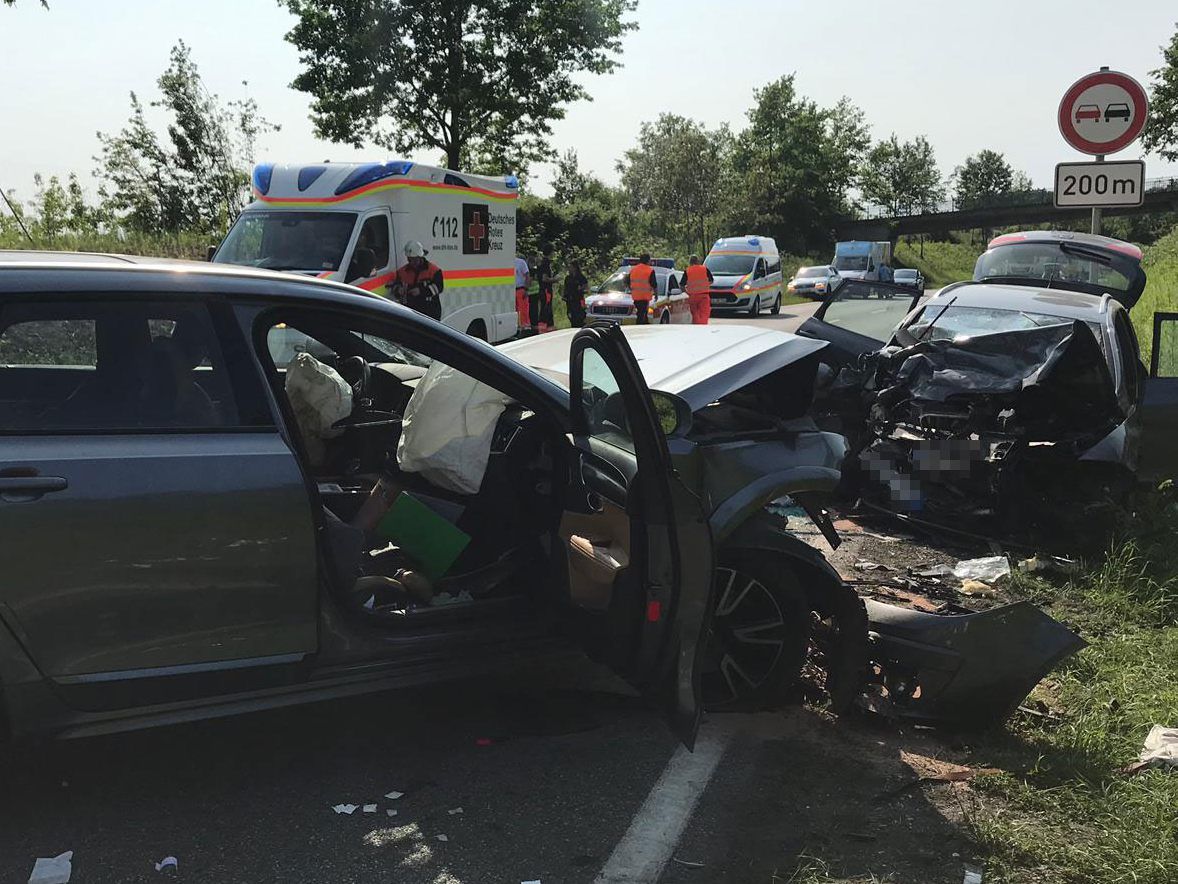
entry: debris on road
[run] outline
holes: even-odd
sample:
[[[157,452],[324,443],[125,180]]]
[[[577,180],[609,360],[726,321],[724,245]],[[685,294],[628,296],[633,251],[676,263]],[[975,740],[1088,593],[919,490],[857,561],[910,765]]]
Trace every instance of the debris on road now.
[[[27,884],[69,884],[72,872],[72,861],[73,851],[70,850],[51,858],[37,858]]]
[[[962,884],[983,884],[982,872],[977,870],[966,868]]]
[[[994,595],[994,589],[988,583],[978,580],[968,579],[962,582],[960,589],[960,593],[971,596],[990,596]]]
[[[991,774],[1000,772],[994,768],[975,768],[900,749],[900,758],[918,777],[920,781],[931,782],[965,782],[981,774]]]
[[[952,569],[953,576],[963,580],[972,580],[992,584],[1004,577],[1009,576],[1010,572],[1009,562],[1004,555],[993,556],[959,561]]]
[[[362,809],[363,813],[375,813],[377,809],[377,804],[373,803],[374,804],[365,804]]]
[[[405,793],[397,791],[391,791],[393,792],[386,793],[384,797],[387,799],[394,800],[400,799]]]
[[[674,863],[687,868],[697,869],[706,867],[704,863],[696,861],[683,860],[676,857],[672,857]]]
[[[1144,769],[1161,767],[1178,768],[1178,728],[1154,725],[1147,736],[1139,756],[1139,760],[1125,769],[1127,773],[1134,774]]]
[[[448,836],[444,834],[439,834],[435,836],[437,841],[444,842],[448,842]]]
[[[350,804],[339,804],[332,807],[336,814],[353,814],[356,809],[358,809],[358,805]]]
[[[883,564],[867,561],[860,561],[855,563],[854,568],[859,571],[888,571],[893,570],[888,566]]]
[[[154,864],[155,869],[158,873],[167,870],[174,871],[178,871],[178,859],[174,856],[167,856],[160,861]]]
[[[458,807],[453,809],[448,810],[448,815],[456,815],[465,813],[463,807]]]
[[[398,810],[389,808],[391,809],[386,809],[386,813],[388,817],[393,817],[398,815]]]
[[[1073,574],[1080,568],[1079,563],[1073,560],[1057,556],[1045,556],[1037,554],[1029,558],[1021,560],[1017,563],[1018,570],[1028,573],[1058,572],[1064,574]]]

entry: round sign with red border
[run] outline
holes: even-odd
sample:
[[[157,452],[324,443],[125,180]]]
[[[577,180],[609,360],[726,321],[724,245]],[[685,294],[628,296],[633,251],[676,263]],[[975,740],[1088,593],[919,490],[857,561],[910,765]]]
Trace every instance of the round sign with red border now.
[[[1078,151],[1095,155],[1107,155],[1124,149],[1140,135],[1147,119],[1148,101],[1145,91],[1137,81],[1123,73],[1106,70],[1089,74],[1074,83],[1066,92],[1059,106],[1058,117],[1059,128],[1065,140]]]

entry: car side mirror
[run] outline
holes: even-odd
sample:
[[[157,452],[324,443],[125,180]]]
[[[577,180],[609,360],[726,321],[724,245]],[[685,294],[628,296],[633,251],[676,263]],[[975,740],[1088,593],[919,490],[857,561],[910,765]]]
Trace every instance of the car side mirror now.
[[[654,390],[651,395],[660,426],[666,436],[673,436],[685,434],[690,428],[692,423],[692,412],[689,404],[680,397],[662,391]]]
[[[217,250],[217,245],[208,245],[206,251],[206,260],[210,262],[212,261]]]

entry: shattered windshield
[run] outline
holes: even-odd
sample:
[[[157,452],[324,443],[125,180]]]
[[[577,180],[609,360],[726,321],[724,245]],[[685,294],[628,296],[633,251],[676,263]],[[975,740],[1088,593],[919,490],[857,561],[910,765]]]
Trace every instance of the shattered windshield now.
[[[1139,271],[1138,264],[1129,257],[1064,242],[1027,242],[1001,245],[982,254],[976,263],[974,277],[975,281],[1023,280],[1042,283],[1047,287],[1070,288],[1095,294],[1122,294],[1133,290]]]
[[[357,217],[355,213],[329,212],[282,212],[247,212],[240,216],[214,257],[214,262],[236,264],[275,270],[335,271],[339,269]]]
[[[944,340],[1028,329],[1053,325],[1071,324],[1071,319],[1046,314],[1000,309],[958,306],[940,307],[934,306],[925,308],[907,329],[916,339]]]

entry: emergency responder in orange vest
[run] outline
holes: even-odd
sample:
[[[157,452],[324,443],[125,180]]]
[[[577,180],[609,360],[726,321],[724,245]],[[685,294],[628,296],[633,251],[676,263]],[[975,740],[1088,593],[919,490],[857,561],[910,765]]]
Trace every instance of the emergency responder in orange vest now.
[[[652,298],[657,289],[656,274],[651,264],[650,254],[644,252],[639,256],[638,263],[632,266],[626,278],[626,284],[632,298],[638,324],[649,324],[649,306]]]
[[[708,324],[710,316],[710,289],[714,279],[713,275],[709,269],[701,263],[697,254],[689,257],[689,264],[685,272],[685,289],[688,296],[688,304],[691,314],[693,324]]]
[[[426,251],[419,241],[408,241],[405,246],[406,263],[398,268],[388,290],[395,300],[436,320],[440,320],[441,316],[440,295],[444,286],[443,272],[440,268],[426,259]]]

